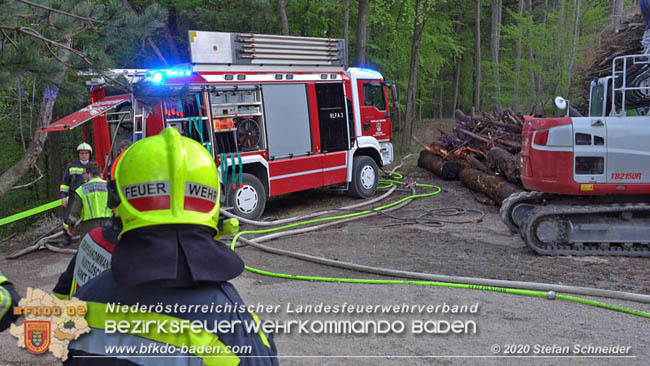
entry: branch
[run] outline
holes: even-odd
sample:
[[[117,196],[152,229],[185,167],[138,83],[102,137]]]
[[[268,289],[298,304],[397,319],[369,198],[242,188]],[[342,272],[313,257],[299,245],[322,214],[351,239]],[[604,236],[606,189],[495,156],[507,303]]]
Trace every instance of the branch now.
[[[168,62],[166,60],[157,46],[153,41],[151,37],[148,37],[147,40],[150,45],[154,51],[157,56],[161,59],[166,66],[169,66]]]
[[[48,42],[43,41],[43,43],[54,58],[59,62],[65,66],[69,68],[72,68],[72,65],[69,64],[62,60],[50,46]]]
[[[112,24],[92,18],[85,17],[77,15],[60,10],[48,7],[47,6],[35,3],[25,0],[16,0],[33,7],[40,8],[52,12],[61,14],[70,17],[81,20],[86,21],[90,23],[95,23],[103,25],[115,27],[119,27],[119,25]]]
[[[73,53],[79,57],[87,63],[87,64],[92,65],[92,61],[85,55],[81,52],[73,48],[59,42],[46,38],[38,33],[38,32],[29,28],[17,26],[18,27],[11,27],[0,25],[0,29],[4,29],[16,31],[51,44],[56,46],[67,50]]]
[[[2,35],[13,45],[16,50],[18,50],[18,46],[17,43],[14,42],[5,31],[6,30],[2,29]]]
[[[43,178],[43,175],[41,171],[38,167],[37,165],[34,165],[40,176],[33,181],[27,184],[18,186],[15,186],[10,189],[14,190],[28,187],[33,185]]]

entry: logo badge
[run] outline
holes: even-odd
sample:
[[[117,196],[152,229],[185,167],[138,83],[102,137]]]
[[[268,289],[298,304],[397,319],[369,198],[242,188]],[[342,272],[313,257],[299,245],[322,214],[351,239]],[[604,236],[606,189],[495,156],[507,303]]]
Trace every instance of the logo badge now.
[[[29,352],[36,354],[42,354],[50,347],[51,321],[24,321],[25,341],[25,346]]]

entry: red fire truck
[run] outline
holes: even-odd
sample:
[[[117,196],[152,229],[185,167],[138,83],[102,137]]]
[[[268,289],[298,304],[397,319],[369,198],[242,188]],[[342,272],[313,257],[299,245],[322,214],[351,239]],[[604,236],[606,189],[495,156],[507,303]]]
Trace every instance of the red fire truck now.
[[[158,70],[112,70],[90,80],[92,104],[50,125],[45,131],[69,130],[92,119],[92,135],[98,163],[103,166],[115,157],[121,140],[135,141],[159,133],[163,128],[171,127],[202,144],[214,157],[222,177],[225,206],[232,207],[235,214],[247,218],[258,218],[263,212],[267,197],[325,186],[348,191],[352,196],[365,197],[373,195],[377,186],[379,168],[393,162],[391,111],[397,108],[395,86],[385,82],[380,72],[368,69],[346,67],[345,41],[337,39],[195,31],[189,31],[191,63],[172,69]]]

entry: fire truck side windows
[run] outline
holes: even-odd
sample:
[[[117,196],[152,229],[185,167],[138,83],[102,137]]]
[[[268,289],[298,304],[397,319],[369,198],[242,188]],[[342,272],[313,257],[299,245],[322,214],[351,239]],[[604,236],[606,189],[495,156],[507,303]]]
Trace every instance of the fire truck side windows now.
[[[382,111],[386,111],[386,105],[384,92],[384,88],[378,83],[369,82],[371,83],[363,83],[363,90],[364,106],[373,106]]]
[[[342,84],[336,83],[321,83],[315,85],[316,91],[320,129],[321,146],[323,152],[330,152],[346,150],[348,145],[348,122],[345,105],[345,99]]]

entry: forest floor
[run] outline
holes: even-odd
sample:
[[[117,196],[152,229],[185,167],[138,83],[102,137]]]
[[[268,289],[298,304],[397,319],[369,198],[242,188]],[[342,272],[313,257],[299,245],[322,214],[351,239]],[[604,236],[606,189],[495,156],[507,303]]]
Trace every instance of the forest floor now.
[[[262,319],[277,321],[300,319],[313,321],[332,320],[385,320],[407,324],[404,332],[391,331],[387,334],[326,334],[294,332],[275,335],[282,365],[397,365],[406,363],[420,365],[518,365],[522,364],[575,365],[647,365],[650,360],[650,345],[647,341],[648,319],[568,302],[490,292],[424,286],[340,284],[267,277],[247,272],[233,281],[247,304],[280,305],[280,310],[259,314]],[[483,220],[475,223],[434,225],[412,224],[382,215],[378,215],[329,227],[318,231],[290,236],[264,243],[274,247],[347,262],[414,272],[580,286],[649,294],[648,259],[608,257],[546,257],[537,255],[525,245],[518,235],[512,235],[501,221],[497,206],[486,206],[478,202],[476,195],[456,181],[442,181],[429,172],[417,167],[417,153],[405,159],[400,171],[407,179],[440,186],[442,190],[437,196],[417,199],[390,214],[403,218],[417,217],[432,209],[447,207],[461,207],[485,212]],[[39,287],[49,291],[67,264],[69,256],[46,252],[38,252],[10,261],[0,258],[0,269],[15,282],[23,295],[26,287]],[[351,278],[388,279],[381,276],[330,267],[267,253],[248,247],[236,250],[250,267],[288,274]],[[363,305],[401,304],[414,305],[449,305],[478,304],[480,310],[475,314],[428,313],[419,311],[395,314],[381,312],[330,314],[317,313],[297,314],[290,310],[299,305],[316,305],[321,303]],[[315,190],[282,196],[267,203],[266,218],[281,218],[358,203],[355,199],[322,190]],[[412,326],[419,320],[475,321],[479,329],[475,334],[414,334]],[[9,334],[1,334],[0,345],[4,355],[0,365],[56,364],[51,356],[37,357],[11,344],[16,342]],[[625,358],[612,359],[610,355],[575,352],[577,346],[630,346]],[[422,142],[432,142],[439,134],[436,128],[449,129],[451,122],[418,123],[414,133]],[[30,233],[21,234],[0,249],[3,256],[29,244],[45,228],[36,228]],[[650,312],[650,305],[598,298],[597,300]],[[530,349],[518,355],[504,354],[513,345],[528,345]],[[394,194],[382,204],[410,194],[402,190]],[[465,220],[476,217],[476,213],[468,213],[448,220]],[[559,346],[560,351],[544,352],[543,346]],[[426,192],[419,186],[418,193]]]

